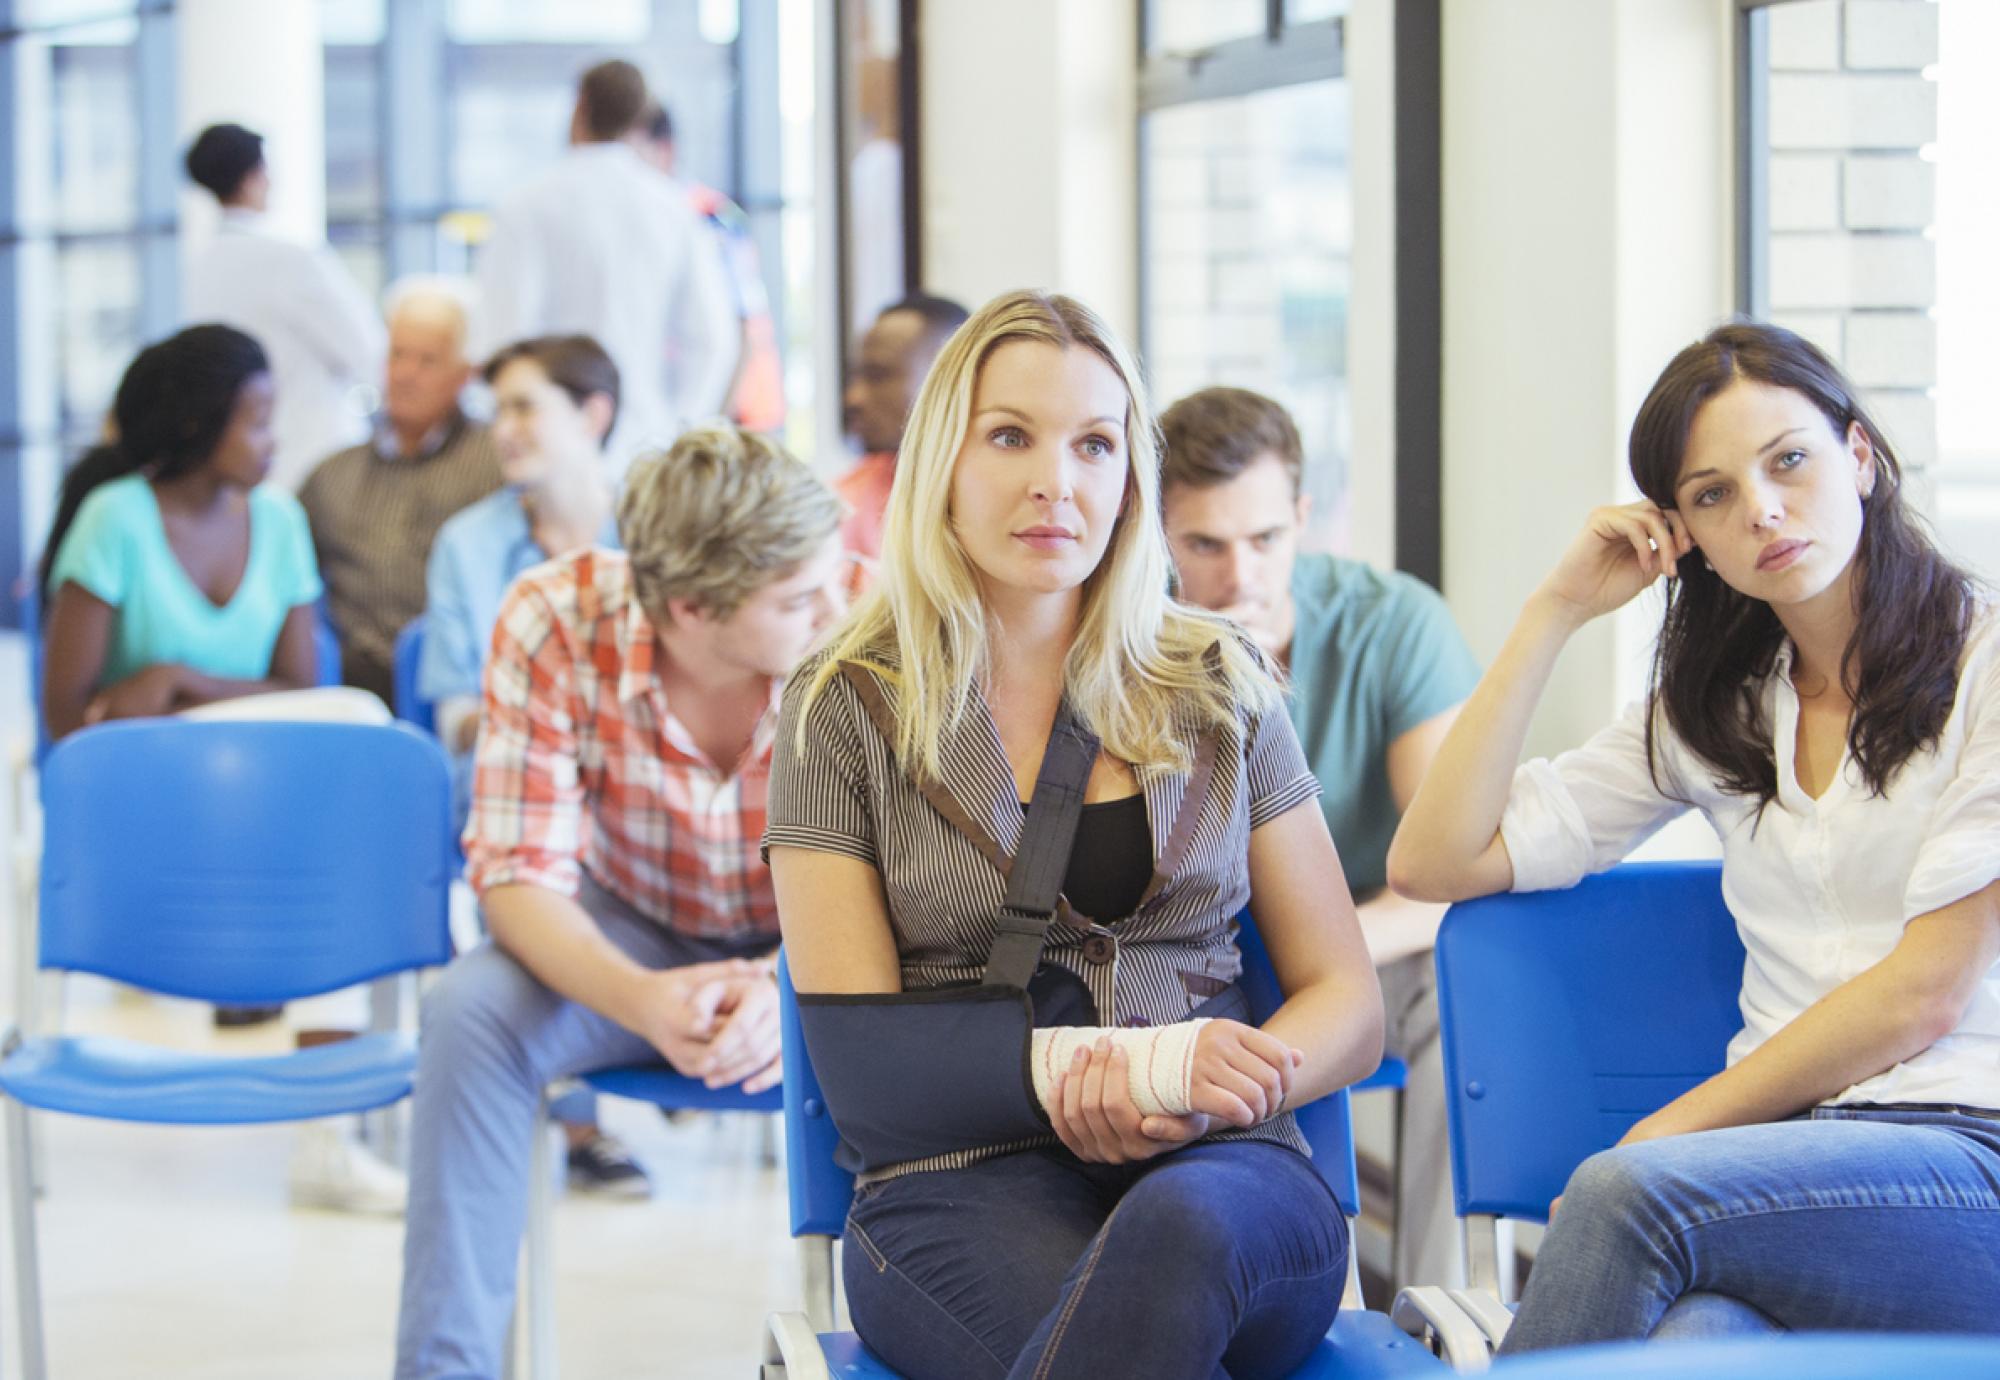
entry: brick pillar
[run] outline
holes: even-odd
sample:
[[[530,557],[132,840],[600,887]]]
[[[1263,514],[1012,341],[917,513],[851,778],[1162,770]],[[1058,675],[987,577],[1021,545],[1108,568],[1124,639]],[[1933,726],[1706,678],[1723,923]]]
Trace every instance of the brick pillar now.
[[[1937,87],[1923,70],[1938,60],[1938,7],[1929,0],[1809,0],[1770,9],[1770,312],[1772,319],[1816,341],[1844,367],[1923,494],[1925,474],[1937,461],[1936,404],[1937,361],[1935,244],[1926,234],[1934,222],[1935,166],[1920,153],[1937,138]]]

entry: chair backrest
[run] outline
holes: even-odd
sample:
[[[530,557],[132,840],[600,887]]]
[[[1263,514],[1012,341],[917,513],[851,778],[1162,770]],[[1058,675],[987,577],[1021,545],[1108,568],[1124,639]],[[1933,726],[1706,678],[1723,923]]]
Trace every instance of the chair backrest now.
[[[315,606],[313,621],[315,660],[315,681],[318,686],[337,686],[343,683],[343,661],[341,645],[324,599]]]
[[[28,698],[35,737],[33,761],[39,770],[52,745],[43,713],[42,691],[46,647],[40,620],[42,611],[40,607],[41,593],[38,570],[31,569],[24,578],[26,582],[25,592],[20,602],[21,630],[26,641],[29,682]]]
[[[434,703],[420,697],[417,687],[425,633],[425,618],[421,614],[403,628],[395,642],[392,661],[392,707],[397,718],[431,733],[436,732]]]
[[[293,999],[448,960],[450,791],[447,766],[436,741],[403,726],[270,722],[190,722],[168,719],[109,724],[75,733],[52,749],[42,775],[46,824],[41,886],[40,953],[43,967],[90,972],[160,992],[222,1003],[259,1004]]]
[[[833,1162],[839,1139],[811,1064],[786,963],[781,956],[779,968],[783,1062],[784,1121],[792,1235],[841,1235],[853,1190],[853,1176]],[[1347,1092],[1343,1090],[1296,1110],[1298,1122],[1313,1150],[1313,1163],[1349,1217],[1357,1215],[1359,1198]],[[1261,1021],[1277,1008],[1282,998],[1267,954],[1246,910],[1239,918],[1238,942],[1244,956],[1244,984],[1254,1019]]]
[[[1458,1213],[1542,1219],[1578,1163],[1616,1142],[1633,1123],[1723,1068],[1726,1045],[1741,1026],[1739,1003],[1745,953],[1721,894],[1719,865],[1714,863],[1623,864],[1565,891],[1491,896],[1451,907],[1435,948],[1454,1190]]]

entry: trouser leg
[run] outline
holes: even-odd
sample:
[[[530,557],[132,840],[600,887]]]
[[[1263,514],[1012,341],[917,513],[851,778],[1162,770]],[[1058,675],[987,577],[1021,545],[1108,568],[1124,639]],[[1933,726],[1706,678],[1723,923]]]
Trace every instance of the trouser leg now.
[[[1734,1298],[1788,1330],[2000,1331],[2000,1129],[2000,1124],[1959,1115],[1823,1112],[1811,1119],[1715,1131],[1619,1147],[1592,1157],[1577,1170],[1537,1258],[1506,1351],[1652,1336],[1678,1300],[1697,1292]]]
[[[1385,1052],[1404,1060],[1409,1074],[1400,1104],[1392,1276],[1395,1288],[1422,1285],[1464,1286],[1464,1268],[1451,1182],[1444,1071],[1432,952],[1426,951],[1405,957],[1379,970],[1385,1005]]]

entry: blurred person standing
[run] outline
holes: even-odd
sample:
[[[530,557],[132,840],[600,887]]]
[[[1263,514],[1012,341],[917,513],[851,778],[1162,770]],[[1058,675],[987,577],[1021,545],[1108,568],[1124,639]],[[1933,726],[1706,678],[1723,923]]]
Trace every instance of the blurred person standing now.
[[[392,695],[394,645],[401,630],[426,609],[426,562],[445,520],[502,487],[502,473],[490,431],[461,410],[460,394],[473,373],[464,351],[468,323],[464,292],[451,279],[408,279],[391,289],[387,311],[389,347],[382,409],[370,439],[327,456],[311,473],[300,490],[327,592],[329,611],[341,645],[343,680],[390,700]]]
[[[843,546],[869,568],[880,556],[883,521],[903,434],[919,390],[944,343],[969,315],[958,302],[917,293],[884,309],[863,336],[843,397],[844,425],[863,453],[856,465],[835,480],[834,489],[850,509],[842,530]]]
[[[740,325],[740,357],[728,398],[728,416],[740,428],[767,433],[779,431],[784,423],[783,365],[760,258],[744,209],[720,191],[687,179],[678,179],[677,147],[671,115],[662,104],[652,103],[634,131],[634,145],[649,164],[667,176],[677,178],[689,194],[690,204],[714,235],[728,273]]]
[[[645,79],[631,63],[614,60],[590,68],[581,79],[565,157],[502,202],[478,264],[479,300],[473,327],[473,356],[482,360],[511,340],[562,334],[586,334],[603,345],[617,365],[624,389],[619,425],[610,447],[616,469],[642,446],[669,444],[688,424],[721,413],[735,374],[742,331],[721,254],[681,187],[645,162],[630,140],[649,102]]]
[[[331,451],[362,439],[365,419],[348,403],[351,390],[377,380],[383,354],[384,330],[367,298],[329,251],[277,237],[264,224],[271,183],[260,134],[226,122],[205,128],[188,149],[185,162],[190,178],[217,198],[223,217],[214,239],[189,262],[185,305],[187,321],[229,324],[255,337],[269,357],[276,398],[275,453],[269,481],[294,491],[316,462]]]

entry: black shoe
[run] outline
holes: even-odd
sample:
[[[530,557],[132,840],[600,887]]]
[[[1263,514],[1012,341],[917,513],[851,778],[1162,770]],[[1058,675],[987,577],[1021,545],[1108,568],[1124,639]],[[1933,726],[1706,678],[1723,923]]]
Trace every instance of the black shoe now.
[[[567,1159],[569,1184],[576,1190],[623,1198],[642,1199],[651,1197],[652,1185],[644,1169],[621,1143],[614,1138],[600,1133],[588,1142],[569,1150]]]
[[[285,1010],[283,1004],[264,1006],[215,1006],[213,1016],[214,1025],[218,1028],[240,1028],[264,1023],[280,1018]]]

